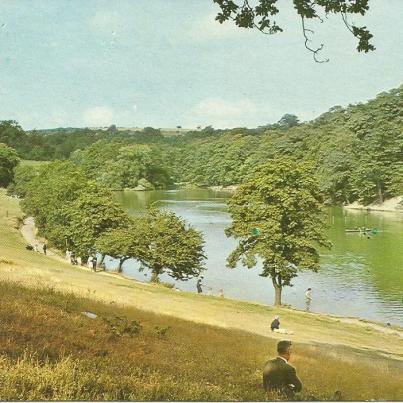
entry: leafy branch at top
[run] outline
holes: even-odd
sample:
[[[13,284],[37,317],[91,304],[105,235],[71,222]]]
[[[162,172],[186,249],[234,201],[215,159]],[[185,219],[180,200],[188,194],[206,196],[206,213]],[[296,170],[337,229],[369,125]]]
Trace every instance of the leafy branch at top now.
[[[330,14],[341,14],[344,25],[358,39],[357,52],[367,52],[375,50],[374,44],[369,43],[373,36],[365,26],[360,27],[353,24],[348,21],[348,16],[357,14],[364,15],[369,10],[368,0],[293,0],[294,7],[301,19],[305,46],[313,55],[314,60],[319,63],[327,62],[330,59],[320,59],[318,55],[325,45],[322,44],[316,48],[310,45],[311,40],[308,34],[314,34],[313,30],[306,27],[306,21],[316,19],[321,22],[325,21],[319,16],[323,13],[326,17]],[[221,9],[215,19],[221,23],[230,20],[234,21],[238,27],[250,29],[257,29],[261,32],[268,35],[284,31],[273,18],[280,13],[277,7],[278,0],[256,0],[253,5],[250,0],[235,1],[231,0],[213,0]]]

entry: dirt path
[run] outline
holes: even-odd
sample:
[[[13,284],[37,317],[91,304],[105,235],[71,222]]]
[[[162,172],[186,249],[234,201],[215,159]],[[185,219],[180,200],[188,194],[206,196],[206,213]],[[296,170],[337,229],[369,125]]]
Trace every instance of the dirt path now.
[[[38,253],[44,254],[43,250],[43,246],[45,243],[45,239],[37,237],[37,231],[35,226],[34,217],[27,217],[24,221],[21,227],[21,233],[28,244],[29,244],[36,248]],[[64,261],[61,257],[51,249],[47,248],[46,255],[51,257],[59,261]]]

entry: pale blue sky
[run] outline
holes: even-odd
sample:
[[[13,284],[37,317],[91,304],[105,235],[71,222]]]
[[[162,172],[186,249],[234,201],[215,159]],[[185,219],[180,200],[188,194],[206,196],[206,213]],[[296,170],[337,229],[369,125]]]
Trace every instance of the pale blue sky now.
[[[376,51],[370,54],[358,54],[355,50],[356,43],[339,19],[331,18],[320,26],[315,26],[315,42],[325,44],[323,56],[331,59],[328,64],[316,64],[304,47],[299,21],[288,0],[280,0],[284,33],[269,37],[254,31],[247,31],[214,21],[217,8],[210,0],[0,0],[0,120],[15,119],[26,129],[36,128],[102,126],[114,123],[119,126],[188,127],[212,125],[216,127],[256,126],[276,121],[285,113],[295,113],[303,120],[314,118],[335,105],[345,105],[369,99],[381,92],[398,86],[402,83],[403,61],[402,43],[403,37],[402,0],[370,0],[371,10],[363,20],[375,37]]]

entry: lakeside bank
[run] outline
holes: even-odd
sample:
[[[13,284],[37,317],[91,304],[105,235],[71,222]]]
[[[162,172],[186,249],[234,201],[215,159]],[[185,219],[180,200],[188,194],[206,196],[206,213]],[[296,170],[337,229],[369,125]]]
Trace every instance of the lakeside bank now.
[[[343,206],[345,209],[360,210],[376,211],[391,212],[396,212],[403,213],[403,195],[401,196],[397,196],[393,198],[386,200],[382,203],[373,203],[369,205],[364,205],[356,201],[347,205]]]
[[[78,268],[58,260],[25,249],[25,243],[18,228],[18,219],[21,215],[17,199],[8,198],[3,190],[0,195],[0,224],[1,238],[8,241],[0,245],[2,258],[1,269],[1,278],[17,282],[29,286],[45,285],[63,291],[89,296],[95,299],[138,308],[197,322],[228,328],[234,328],[248,331],[258,334],[278,338],[283,336],[270,333],[269,327],[272,317],[277,314],[281,316],[284,326],[295,333],[289,337],[294,340],[305,343],[314,343],[335,344],[365,350],[403,360],[403,329],[396,326],[390,327],[371,321],[304,312],[291,309],[216,297],[200,296],[191,292],[179,292],[160,286],[128,279],[116,274],[101,272],[95,274],[84,268]]]

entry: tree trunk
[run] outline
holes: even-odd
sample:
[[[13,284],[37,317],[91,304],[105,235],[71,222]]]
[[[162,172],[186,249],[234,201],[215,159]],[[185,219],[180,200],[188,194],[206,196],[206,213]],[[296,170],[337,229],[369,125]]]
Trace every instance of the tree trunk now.
[[[275,306],[281,306],[282,287],[281,282],[281,277],[279,276],[278,282],[277,279],[274,277],[272,277],[272,281],[275,292],[275,300],[274,302]]]
[[[160,266],[156,266],[152,268],[152,273],[150,282],[155,283],[159,283],[159,275],[161,274],[161,270],[162,271]]]
[[[377,186],[378,194],[379,204],[382,204],[383,202],[383,194],[381,185],[378,181]]]
[[[123,269],[122,267],[124,262],[129,258],[125,257],[123,259],[122,257],[119,261],[118,269],[118,273],[122,273]]]
[[[104,264],[105,254],[102,254],[101,257],[101,259],[99,263],[98,262],[98,267],[101,267],[104,272],[106,269],[105,265]]]
[[[277,306],[281,306],[282,300],[281,302],[282,288],[281,286],[276,286],[275,289],[275,305]]]

